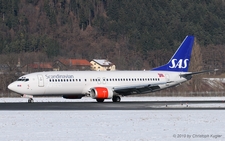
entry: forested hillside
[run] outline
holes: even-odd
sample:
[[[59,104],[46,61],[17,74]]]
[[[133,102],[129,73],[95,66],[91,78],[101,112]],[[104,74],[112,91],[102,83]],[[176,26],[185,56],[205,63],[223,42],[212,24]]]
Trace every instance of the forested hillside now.
[[[107,0],[13,0],[0,0],[0,53],[2,56],[1,63],[7,61],[7,57],[11,56],[9,62],[16,63],[19,56],[22,64],[24,64],[35,61],[44,61],[53,59],[57,57],[76,58],[82,58],[90,60],[94,58],[106,58],[115,63],[118,69],[148,69],[162,64],[167,61],[187,34],[195,35],[197,43],[201,46],[203,57],[212,59],[204,61],[206,67],[212,67],[216,64],[223,66],[222,60],[219,58],[214,59],[216,53],[220,53],[224,54],[224,47],[225,39],[224,35],[225,27],[225,4],[224,0],[184,0],[180,1],[174,0]],[[213,54],[215,55],[210,54],[213,45],[213,51],[220,51]],[[207,66],[209,62],[213,63]]]

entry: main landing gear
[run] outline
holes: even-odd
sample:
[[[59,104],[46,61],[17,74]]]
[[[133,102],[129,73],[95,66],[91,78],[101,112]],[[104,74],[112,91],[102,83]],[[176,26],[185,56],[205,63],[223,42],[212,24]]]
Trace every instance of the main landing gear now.
[[[115,102],[120,102],[121,100],[120,96],[116,95],[115,94],[112,98],[112,101]],[[100,103],[104,102],[105,99],[101,99],[103,98],[99,99],[96,99],[97,102]]]
[[[112,101],[115,102],[120,102],[121,100],[120,96],[116,95],[114,97],[113,95]]]

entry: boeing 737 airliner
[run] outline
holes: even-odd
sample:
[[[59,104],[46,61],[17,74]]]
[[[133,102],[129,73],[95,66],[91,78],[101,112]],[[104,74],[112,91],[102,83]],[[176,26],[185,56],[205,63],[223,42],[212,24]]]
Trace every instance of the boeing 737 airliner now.
[[[153,69],[148,71],[60,71],[38,72],[29,74],[19,77],[19,79],[7,86],[9,89],[21,95],[21,96],[29,98],[28,103],[33,102],[33,96],[61,96],[68,99],[79,99],[85,96],[90,96],[98,102],[102,102],[106,99],[112,99],[113,102],[120,102],[120,95],[127,95],[147,93],[156,91],[170,87],[178,85],[182,83],[191,79],[193,74],[202,73],[206,71],[191,73],[193,72],[188,72],[192,49],[194,41],[194,36],[186,36],[186,37],[180,46],[167,64]]]

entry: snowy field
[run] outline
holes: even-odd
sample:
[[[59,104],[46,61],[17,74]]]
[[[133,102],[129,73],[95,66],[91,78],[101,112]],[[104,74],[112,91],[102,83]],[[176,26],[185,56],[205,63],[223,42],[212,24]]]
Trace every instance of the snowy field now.
[[[202,140],[225,141],[225,133],[224,129],[225,123],[225,110],[153,110],[127,111],[123,110],[107,111],[103,110],[97,111],[90,110],[92,111],[0,111],[0,141],[29,141],[34,140],[43,141],[67,141],[65,140],[78,141],[145,141],[178,140]],[[128,101],[133,100],[137,101],[166,100],[173,100],[169,98],[146,97],[144,98],[122,98],[122,101]],[[27,102],[27,99],[21,98],[0,98],[0,102]],[[64,101],[64,99],[58,98],[34,98],[35,102],[43,102]],[[95,101],[89,98],[85,98],[83,99],[74,101]],[[206,98],[209,100],[220,100],[224,98],[218,97],[213,98]],[[190,98],[190,100],[202,100],[202,98]],[[65,100],[70,102],[72,100]],[[184,99],[188,101],[188,98]]]

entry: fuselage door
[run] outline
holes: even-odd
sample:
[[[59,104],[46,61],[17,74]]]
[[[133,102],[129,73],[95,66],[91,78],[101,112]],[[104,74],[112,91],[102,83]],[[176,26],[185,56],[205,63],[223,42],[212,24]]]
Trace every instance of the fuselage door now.
[[[166,76],[166,78],[167,82],[170,82],[170,78],[169,74],[164,75]],[[169,87],[169,83],[167,83],[167,87],[168,85]]]
[[[39,74],[37,75],[38,77],[38,86],[40,87],[44,87],[44,80],[43,75]]]

